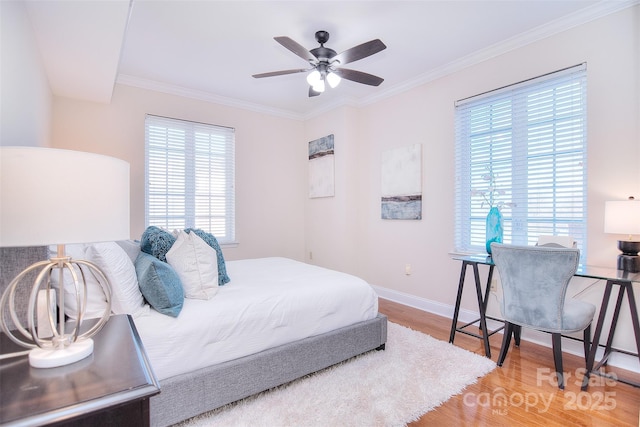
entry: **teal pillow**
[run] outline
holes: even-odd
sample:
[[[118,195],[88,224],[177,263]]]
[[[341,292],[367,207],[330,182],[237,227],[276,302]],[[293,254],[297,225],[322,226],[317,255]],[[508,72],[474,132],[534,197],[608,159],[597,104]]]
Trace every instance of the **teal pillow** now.
[[[193,232],[201,238],[210,246],[217,251],[218,277],[218,285],[221,286],[229,282],[230,280],[229,276],[227,275],[225,262],[222,251],[215,236],[200,229],[188,228],[184,230],[188,233]]]
[[[152,307],[160,313],[174,317],[177,317],[181,311],[184,301],[184,292],[181,281],[173,268],[168,264],[151,255],[141,251],[135,261],[135,268],[138,280],[139,287],[143,296]]]
[[[151,255],[166,263],[166,254],[175,242],[176,238],[170,233],[155,226],[149,226],[143,233],[140,244],[141,250]]]

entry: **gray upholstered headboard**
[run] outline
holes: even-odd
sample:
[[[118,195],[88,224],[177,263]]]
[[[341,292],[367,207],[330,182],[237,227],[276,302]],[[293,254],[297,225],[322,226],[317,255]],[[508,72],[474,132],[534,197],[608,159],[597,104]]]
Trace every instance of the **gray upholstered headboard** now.
[[[49,259],[49,253],[47,245],[38,247],[10,248],[0,248],[0,295],[4,292],[14,278],[21,272],[33,263]],[[24,279],[23,285],[21,286],[16,295],[16,304],[20,306],[26,306],[28,302],[30,288],[29,284],[33,283],[38,271],[34,271],[27,275]],[[13,323],[7,315],[6,319],[13,330]],[[19,316],[21,321],[26,323],[26,318]]]

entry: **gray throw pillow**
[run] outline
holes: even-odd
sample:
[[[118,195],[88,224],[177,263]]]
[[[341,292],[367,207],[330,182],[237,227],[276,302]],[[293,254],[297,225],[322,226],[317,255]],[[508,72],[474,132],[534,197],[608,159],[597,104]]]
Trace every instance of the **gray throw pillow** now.
[[[116,242],[127,254],[131,260],[131,264],[135,264],[136,259],[140,251],[140,242],[133,240],[121,240]]]

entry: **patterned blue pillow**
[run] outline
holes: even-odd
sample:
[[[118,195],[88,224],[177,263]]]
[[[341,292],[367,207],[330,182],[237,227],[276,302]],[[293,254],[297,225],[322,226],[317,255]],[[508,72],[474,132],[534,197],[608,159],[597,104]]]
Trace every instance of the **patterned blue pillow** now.
[[[166,262],[166,254],[174,243],[175,243],[176,239],[172,234],[155,226],[149,226],[143,233],[140,245],[142,251],[155,257],[164,262]]]
[[[144,252],[140,252],[135,262],[135,268],[139,286],[142,294],[149,304],[160,313],[174,317],[177,317],[181,311],[184,301],[184,292],[183,287],[178,275],[169,264],[161,261],[155,257]]]
[[[225,262],[222,251],[215,236],[200,229],[188,228],[184,230],[188,233],[193,232],[201,238],[210,246],[217,251],[218,277],[218,285],[221,286],[229,282],[230,280],[229,276],[227,275]]]

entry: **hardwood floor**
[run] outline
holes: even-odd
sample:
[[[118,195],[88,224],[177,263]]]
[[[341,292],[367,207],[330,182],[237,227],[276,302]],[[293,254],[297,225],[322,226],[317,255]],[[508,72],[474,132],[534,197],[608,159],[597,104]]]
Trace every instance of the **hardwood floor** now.
[[[594,376],[587,391],[582,393],[580,388],[584,367],[584,359],[567,353],[563,354],[564,371],[569,375],[564,392],[558,389],[552,374],[554,370],[552,350],[523,340],[519,348],[511,347],[503,365],[468,387],[460,394],[453,397],[436,409],[429,412],[409,426],[437,426],[441,425],[472,426],[486,425],[497,426],[640,426],[640,388]],[[441,340],[448,341],[451,325],[449,319],[380,298],[379,311],[388,316],[389,321],[418,330]],[[455,336],[455,345],[484,356],[481,340],[459,333]],[[502,334],[496,334],[490,338],[492,359],[496,360],[500,349]],[[617,369],[607,368],[622,377],[640,381],[640,374]]]

